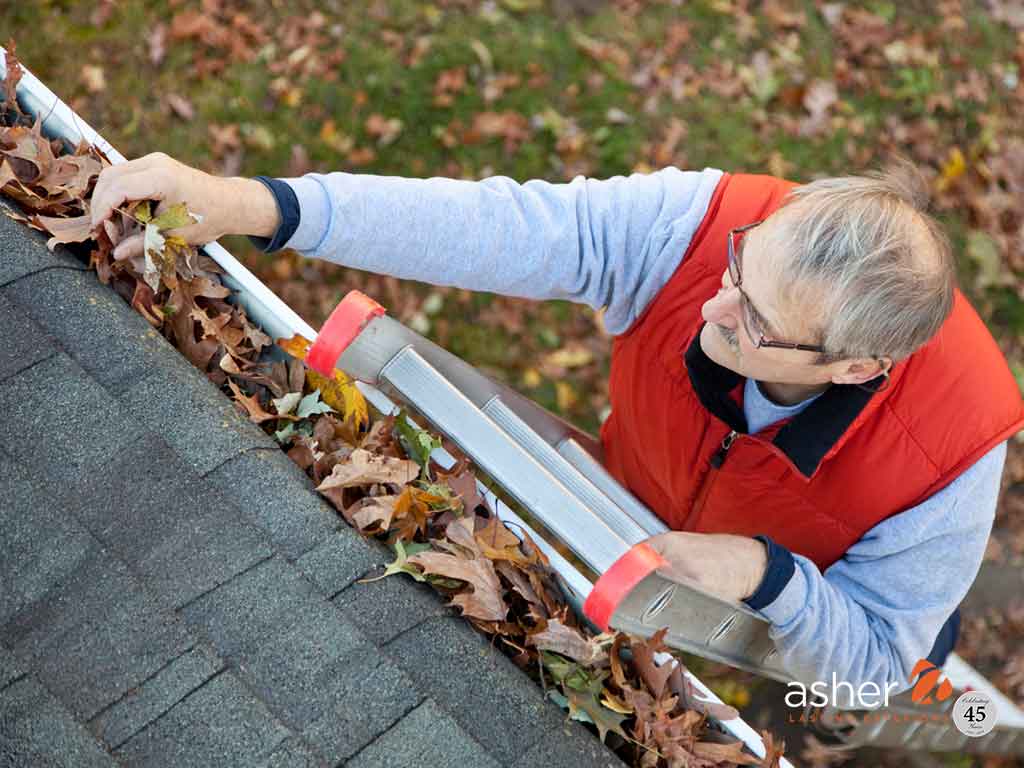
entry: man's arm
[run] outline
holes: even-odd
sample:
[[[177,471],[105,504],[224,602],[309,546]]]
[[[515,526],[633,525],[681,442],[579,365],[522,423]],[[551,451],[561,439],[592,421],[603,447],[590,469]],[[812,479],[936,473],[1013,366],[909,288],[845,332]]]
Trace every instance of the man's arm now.
[[[915,663],[928,654],[943,623],[963,599],[977,575],[993,523],[1007,443],[996,446],[948,486],[919,505],[875,525],[822,575],[813,561],[780,548],[770,554],[768,574],[758,590],[745,601],[772,622],[770,633],[782,658],[783,666],[796,678],[806,682],[821,680],[831,686],[832,675],[855,686],[873,680],[883,691],[887,682],[899,683],[894,693],[910,688],[909,675]],[[786,568],[786,559],[793,559],[793,569]],[[778,573],[791,574],[783,582]]]
[[[476,182],[441,178],[419,179],[343,173],[310,173],[297,179],[263,180],[274,192],[285,223],[270,241],[257,241],[264,248],[288,247],[304,255],[396,277],[535,299],[562,298],[606,309],[605,323],[610,333],[623,333],[674,272],[703,217],[722,172],[711,168],[700,172],[666,168],[658,172],[599,180],[580,177],[561,185],[534,179],[521,184],[501,175]],[[298,205],[298,216],[289,221],[289,206]],[[281,189],[283,181],[294,197]]]

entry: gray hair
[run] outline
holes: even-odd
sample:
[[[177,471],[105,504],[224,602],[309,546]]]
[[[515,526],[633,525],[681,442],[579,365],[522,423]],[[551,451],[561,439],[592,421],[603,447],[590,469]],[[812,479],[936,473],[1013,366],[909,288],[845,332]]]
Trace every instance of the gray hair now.
[[[817,306],[819,342],[827,351],[817,362],[826,363],[845,358],[887,356],[897,361],[910,355],[934,336],[952,310],[956,283],[955,267],[949,239],[937,221],[928,214],[929,185],[910,161],[897,157],[885,170],[868,172],[863,176],[825,178],[794,188],[778,209],[786,224],[775,229],[774,245],[790,258],[780,259],[783,293],[789,297],[812,286],[825,292]]]

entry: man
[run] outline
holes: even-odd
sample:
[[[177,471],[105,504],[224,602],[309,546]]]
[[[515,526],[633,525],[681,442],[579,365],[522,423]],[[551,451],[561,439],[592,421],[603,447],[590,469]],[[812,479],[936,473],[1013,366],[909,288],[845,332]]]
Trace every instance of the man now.
[[[479,182],[313,173],[289,180],[215,178],[158,153],[103,171],[94,192],[92,214],[96,226],[127,199],[183,200],[204,219],[178,233],[198,244],[232,233],[251,235],[268,253],[287,246],[304,255],[399,277],[537,299],[563,298],[605,308],[604,322],[614,338],[610,386],[612,413],[600,430],[607,468],[674,529],[651,542],[671,564],[670,576],[691,579],[727,599],[743,600],[772,623],[771,634],[786,669],[799,681],[840,680],[905,690],[912,667],[925,655],[940,665],[956,640],[959,604],[976,576],[992,526],[1007,438],[1024,426],[1020,392],[993,340],[956,288],[950,246],[925,209],[927,189],[908,165],[868,176],[827,179],[800,186],[772,177],[667,168],[652,174],[559,184],[494,177]],[[141,250],[139,239],[120,244],[118,255]]]

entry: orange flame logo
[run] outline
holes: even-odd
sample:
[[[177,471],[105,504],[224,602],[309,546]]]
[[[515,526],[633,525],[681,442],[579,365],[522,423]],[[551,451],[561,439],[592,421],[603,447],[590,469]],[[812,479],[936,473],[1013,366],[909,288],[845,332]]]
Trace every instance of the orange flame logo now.
[[[943,678],[936,691],[936,685],[943,670],[936,667],[926,659],[921,659],[915,665],[909,677],[912,682],[924,670],[923,675],[918,679],[911,692],[911,700],[918,704],[930,704],[936,701],[940,702],[949,698],[953,692],[953,688],[948,679]],[[935,699],[932,698],[933,690]]]

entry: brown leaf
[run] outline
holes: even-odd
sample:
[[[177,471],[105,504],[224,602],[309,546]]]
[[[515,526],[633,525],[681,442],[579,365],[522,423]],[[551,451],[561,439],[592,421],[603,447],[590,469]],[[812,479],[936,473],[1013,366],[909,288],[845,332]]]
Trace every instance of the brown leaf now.
[[[330,476],[316,488],[321,491],[333,488],[341,488],[368,485],[375,483],[392,483],[403,485],[416,479],[419,474],[419,465],[413,461],[388,457],[375,456],[363,449],[355,449],[350,456],[348,461],[335,465]]]
[[[780,768],[781,759],[784,755],[785,751],[785,740],[776,741],[775,736],[766,730],[762,730],[761,734],[766,750],[766,754],[761,760],[759,764],[762,768]]]
[[[665,692],[669,677],[673,671],[674,664],[670,662],[659,666],[655,660],[655,654],[667,650],[663,640],[668,628],[663,628],[655,633],[647,640],[636,638],[631,641],[631,648],[633,652],[635,665],[642,679],[655,698],[659,698]]]
[[[505,621],[508,609],[503,598],[503,589],[491,562],[485,559],[466,560],[453,555],[436,552],[425,552],[409,558],[409,562],[421,567],[426,573],[464,581],[473,586],[473,592],[463,592],[454,596],[451,603],[460,607],[464,615],[487,621]]]
[[[373,532],[375,530],[385,531],[389,528],[396,509],[396,503],[401,496],[397,495],[390,495],[367,497],[362,500],[358,510],[349,510],[355,525],[361,531],[365,533]]]
[[[580,630],[567,626],[557,619],[552,619],[547,622],[546,628],[529,636],[528,641],[540,650],[550,650],[568,657],[588,667],[603,665],[608,659],[608,655],[601,642],[591,638],[586,638]]]
[[[82,242],[91,238],[91,217],[86,215],[70,218],[64,218],[41,216],[34,217],[53,235],[47,242],[48,250],[53,251],[57,244]]]
[[[242,406],[248,415],[250,420],[258,424],[270,420],[275,420],[284,417],[266,412],[262,407],[257,397],[253,396],[246,396],[233,381],[229,379],[228,384],[234,395],[236,402]]]
[[[693,752],[697,757],[718,762],[726,762],[741,765],[757,765],[761,764],[761,758],[749,754],[743,751],[743,742],[733,742],[729,744],[722,744],[710,742],[697,742],[694,746]]]

